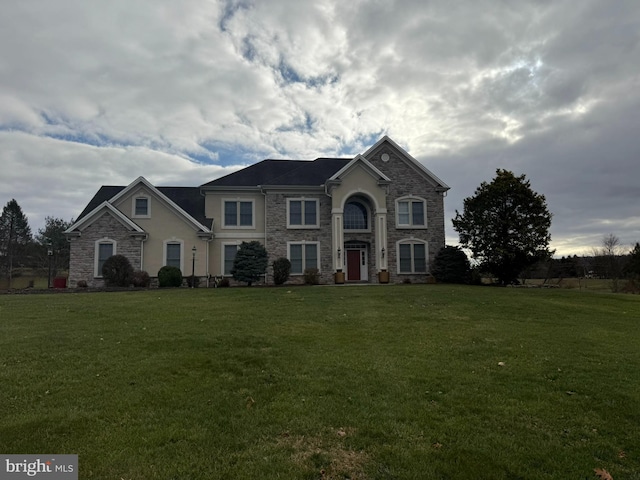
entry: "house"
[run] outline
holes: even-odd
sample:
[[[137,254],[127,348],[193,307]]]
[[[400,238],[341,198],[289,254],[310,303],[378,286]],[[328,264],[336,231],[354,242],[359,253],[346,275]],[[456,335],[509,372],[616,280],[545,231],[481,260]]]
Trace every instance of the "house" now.
[[[102,186],[66,233],[71,245],[69,284],[74,287],[81,279],[93,286],[102,285],[101,268],[107,258],[115,253],[127,256],[135,269],[146,270],[153,278],[164,264],[178,266],[185,276],[195,275],[203,279],[230,275],[236,251],[242,242],[256,240],[265,246],[271,261],[284,256],[292,262],[291,282],[301,282],[306,268],[318,268],[321,283],[346,282],[379,282],[425,281],[429,273],[429,266],[445,241],[443,199],[449,187],[386,135],[365,152],[353,158],[318,158],[314,160],[266,160],[197,187],[156,187],[141,176],[128,186]]]

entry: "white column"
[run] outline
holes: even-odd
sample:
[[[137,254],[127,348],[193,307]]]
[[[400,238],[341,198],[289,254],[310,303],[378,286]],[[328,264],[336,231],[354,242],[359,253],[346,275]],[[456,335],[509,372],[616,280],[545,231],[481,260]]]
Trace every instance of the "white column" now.
[[[386,213],[381,214],[377,212],[375,216],[376,226],[376,260],[379,270],[387,270],[388,261],[387,228]],[[384,256],[382,253],[384,248]]]
[[[338,212],[332,212],[332,237],[333,241],[332,248],[332,254],[334,262],[334,270],[343,270],[343,259],[345,254],[344,249],[343,219],[343,211]]]

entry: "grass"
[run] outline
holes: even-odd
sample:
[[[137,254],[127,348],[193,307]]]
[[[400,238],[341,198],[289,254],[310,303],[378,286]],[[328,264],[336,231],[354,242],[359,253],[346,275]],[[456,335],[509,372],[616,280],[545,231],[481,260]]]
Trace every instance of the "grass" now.
[[[640,478],[640,297],[566,290],[510,289],[433,285],[394,286],[202,289],[157,290],[117,293],[0,296],[0,453],[78,453],[82,479],[345,479],[547,479],[594,478],[594,468],[606,469],[615,478]]]

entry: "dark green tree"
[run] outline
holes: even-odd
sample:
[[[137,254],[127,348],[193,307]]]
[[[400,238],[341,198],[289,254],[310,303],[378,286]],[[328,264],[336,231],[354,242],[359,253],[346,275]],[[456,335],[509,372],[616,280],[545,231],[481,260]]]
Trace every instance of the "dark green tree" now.
[[[102,275],[107,286],[128,287],[132,283],[134,271],[129,259],[123,255],[114,255],[106,259],[102,268]]]
[[[73,224],[73,220],[68,222],[60,218],[47,216],[45,219],[45,227],[38,230],[38,234],[34,238],[39,245],[41,264],[47,265],[51,260],[52,270],[52,274],[55,278],[59,270],[68,270],[70,253],[70,244],[63,233]]]
[[[281,285],[285,283],[289,279],[291,267],[291,262],[286,257],[282,257],[277,259],[273,262],[273,276],[275,285]]]
[[[454,246],[446,246],[438,252],[435,258],[431,272],[438,282],[447,283],[456,283],[460,284],[469,283],[470,279],[470,263],[465,253],[461,248]]]
[[[0,267],[9,280],[9,288],[11,288],[14,267],[26,253],[29,246],[32,242],[32,234],[26,217],[16,200],[12,199],[4,207],[0,216]]]
[[[636,243],[633,249],[630,251],[628,261],[625,267],[624,273],[626,277],[636,280],[640,280],[640,243]]]
[[[262,244],[256,240],[249,242],[242,242],[236,254],[233,267],[231,273],[236,281],[246,282],[250,286],[262,276],[266,273],[268,262],[268,253]]]
[[[465,199],[463,213],[457,211],[453,223],[454,228],[459,234],[461,244],[471,250],[473,257],[480,261],[483,269],[496,277],[500,283],[504,285],[516,282],[520,272],[538,261],[551,255],[549,248],[550,236],[549,231],[552,216],[547,207],[545,197],[533,191],[528,180],[522,175],[517,177],[510,171],[498,169],[495,177],[491,183],[482,182],[473,196]]]

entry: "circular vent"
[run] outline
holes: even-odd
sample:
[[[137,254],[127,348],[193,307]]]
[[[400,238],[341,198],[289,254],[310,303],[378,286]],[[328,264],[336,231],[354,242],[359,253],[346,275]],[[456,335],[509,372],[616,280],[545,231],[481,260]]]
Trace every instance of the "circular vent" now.
[[[381,156],[381,158],[383,162],[387,162],[389,161],[390,157],[387,153],[383,153]]]

